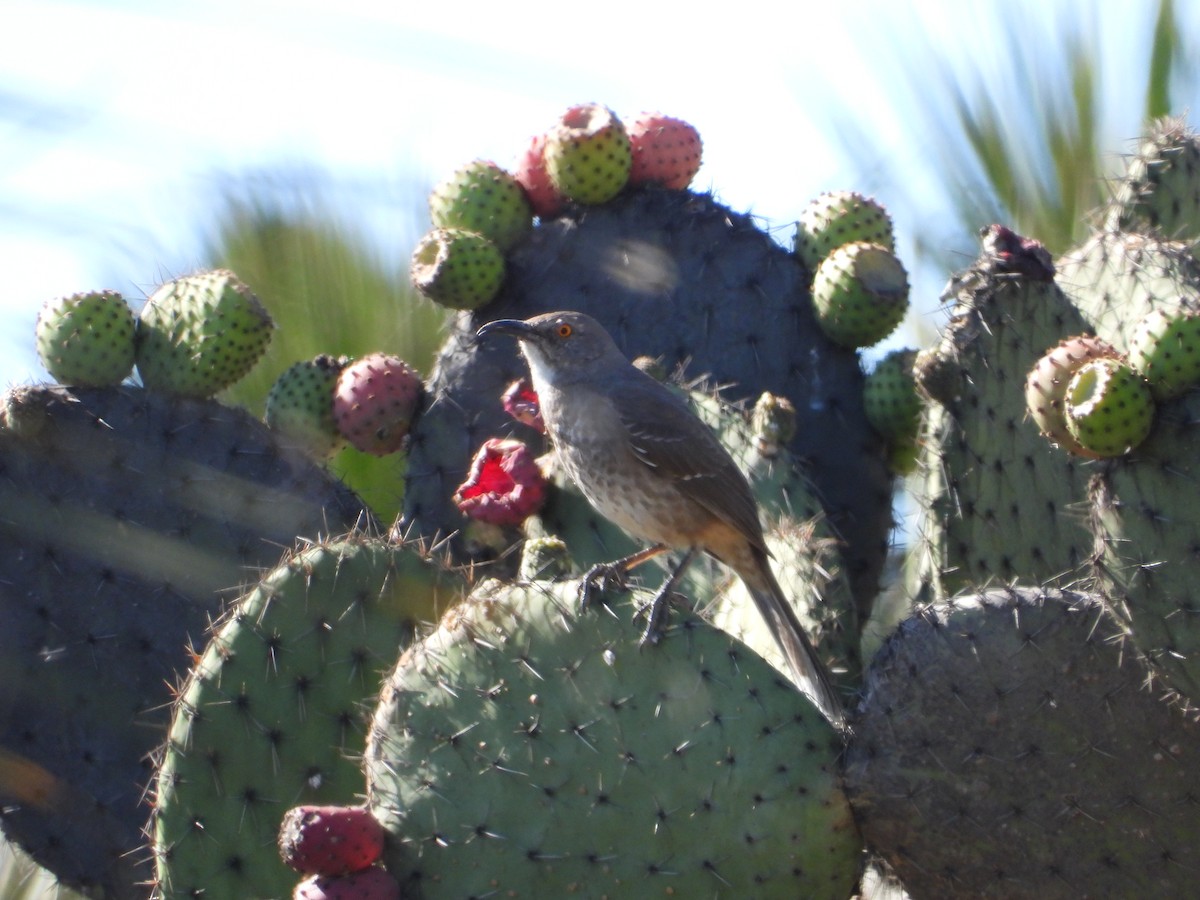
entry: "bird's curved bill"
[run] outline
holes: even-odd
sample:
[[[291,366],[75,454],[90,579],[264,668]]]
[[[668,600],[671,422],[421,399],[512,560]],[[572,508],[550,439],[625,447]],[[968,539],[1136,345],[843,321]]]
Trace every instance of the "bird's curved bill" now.
[[[476,334],[477,338],[483,338],[491,334],[506,334],[518,338],[529,335],[535,329],[525,321],[513,319],[502,319],[486,323],[478,329]]]

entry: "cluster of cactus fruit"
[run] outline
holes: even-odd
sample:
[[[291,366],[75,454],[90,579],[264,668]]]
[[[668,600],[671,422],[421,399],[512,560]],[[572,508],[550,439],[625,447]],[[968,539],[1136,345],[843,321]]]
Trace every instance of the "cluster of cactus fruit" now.
[[[83,293],[48,303],[37,323],[37,351],[57,384],[10,389],[0,415],[0,581],[0,825],[64,883],[104,897],[344,898],[668,895],[847,898],[871,879],[909,897],[1186,895],[1200,855],[1196,562],[1200,351],[1200,140],[1175,120],[1155,123],[1093,238],[1055,261],[1037,241],[995,224],[984,230],[981,257],[947,286],[951,318],[935,347],[891,351],[865,376],[856,350],[887,337],[906,315],[909,288],[885,209],[855,192],[824,193],[803,211],[790,249],[690,185],[701,163],[695,128],[659,113],[628,121],[593,103],[572,108],[527,147],[513,173],[475,161],[433,191],[430,231],[412,257],[412,281],[428,298],[461,310],[428,378],[389,354],[299,361],[281,374],[267,397],[266,424],[210,399],[255,366],[275,326],[264,308],[230,271],[177,278],[154,293],[138,317],[115,292]],[[853,711],[840,731],[796,688],[738,581],[714,561],[694,564],[676,590],[688,598],[656,646],[641,648],[641,610],[665,572],[644,566],[629,587],[597,586],[586,609],[577,602],[582,572],[640,548],[596,514],[553,464],[534,394],[513,346],[473,339],[481,322],[562,308],[593,314],[637,363],[686,396],[745,472],[758,501],[776,574]],[[322,465],[347,442],[370,454],[407,453],[403,516],[388,530]],[[907,473],[922,516],[903,573],[882,593],[895,473]]]

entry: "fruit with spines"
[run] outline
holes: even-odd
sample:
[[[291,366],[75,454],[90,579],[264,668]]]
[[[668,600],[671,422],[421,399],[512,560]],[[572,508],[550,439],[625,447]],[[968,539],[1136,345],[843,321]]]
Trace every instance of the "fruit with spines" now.
[[[1131,365],[1145,378],[1156,400],[1167,401],[1182,395],[1200,383],[1200,308],[1194,305],[1182,306],[1172,309],[1159,308],[1150,311],[1138,324],[1131,338],[1127,356]]]
[[[686,121],[657,112],[648,112],[640,114],[625,124],[631,148],[632,162],[628,180],[630,184],[657,183],[668,189],[683,190],[688,187],[699,170],[702,162],[702,141],[696,128]]]
[[[505,275],[505,260],[497,245],[480,233],[459,228],[434,228],[419,241],[411,257],[410,270],[411,281],[421,294],[439,304],[450,308],[472,310],[489,303],[499,290]]]
[[[431,219],[435,228],[464,230],[479,233],[495,244],[501,251],[506,252],[527,235],[532,227],[532,211],[524,190],[513,175],[491,161],[476,160],[463,166],[435,188],[429,198]]]
[[[286,811],[279,829],[278,842],[280,855],[285,865],[303,874],[331,876],[345,875],[366,868],[379,860],[383,850],[384,834],[382,827],[365,806],[317,805],[301,805]]]
[[[36,326],[36,345],[39,358],[51,377],[61,383],[83,387],[104,387],[118,385],[132,372],[135,352],[135,321],[131,310],[122,295],[114,291],[102,290],[78,293],[49,300],[40,310]]]
[[[917,439],[923,403],[917,387],[913,368],[918,351],[910,349],[889,351],[876,365],[864,383],[864,406],[868,420],[878,433],[887,441],[892,469],[899,474],[908,474],[916,464]]]
[[[598,594],[585,612],[578,609],[579,582],[509,584],[488,580],[441,622],[438,630],[406,651],[389,677],[375,715],[366,760],[369,803],[390,835],[383,858],[404,889],[417,885],[425,898],[487,896],[562,897],[585,885],[590,896],[614,896],[630,892],[706,896],[845,898],[858,878],[861,848],[834,770],[842,741],[809,701],[762,659],[688,611],[672,612],[667,634],[651,651],[638,648],[641,631],[628,598]]]
[[[895,246],[892,220],[886,209],[874,199],[853,191],[838,190],[823,193],[811,201],[800,214],[793,241],[794,251],[810,272],[815,272],[820,263],[836,248],[845,244],[857,242],[873,243],[894,252]]]
[[[539,219],[544,221],[557,215],[562,211],[565,202],[562,195],[555,186],[546,168],[544,152],[546,141],[545,133],[533,137],[526,149],[519,158],[513,176],[525,191],[533,212]]]
[[[415,635],[461,597],[462,581],[417,544],[398,545],[362,535],[352,535],[292,552],[230,608],[179,693],[157,776],[152,829],[159,894],[166,900],[203,895],[225,897],[285,897],[296,877],[278,853],[282,802],[303,806],[353,803],[363,788],[360,760],[365,744],[365,718],[384,674]]]
[[[1122,359],[1102,357],[1085,362],[1072,376],[1067,388],[1065,406],[1067,427],[1072,437],[1084,448],[1101,457],[1119,456],[1140,444],[1150,432],[1154,418],[1155,404],[1147,382]]]
[[[136,329],[136,362],[143,384],[150,389],[181,396],[199,398],[211,396],[235,383],[253,367],[268,345],[274,325],[268,312],[249,288],[230,270],[218,269],[176,279],[161,286],[148,299],[139,316]]]
[[[556,190],[566,197],[578,203],[591,205],[602,204],[616,197],[627,184],[632,166],[632,154],[629,138],[623,123],[608,107],[593,103],[573,106],[562,115],[557,125],[547,132],[544,153],[546,170]]]
[[[266,399],[264,419],[268,426],[318,459],[329,459],[346,445],[346,440],[338,430],[333,413],[333,394],[341,371],[350,361],[348,357],[337,357],[321,354],[310,360],[296,362],[282,373],[273,384]]]
[[[837,247],[817,266],[812,288],[813,299],[820,327],[833,342],[845,348],[868,347],[887,337],[902,321],[908,309],[909,285],[906,271],[894,254],[882,245],[865,242],[854,242]]]
[[[339,432],[353,446],[362,452],[378,456],[384,456],[402,449],[414,418],[417,414],[423,397],[423,386],[419,373],[404,361],[394,355],[378,352],[363,357],[345,365],[339,374],[333,395],[333,416]]]
[[[1067,424],[1066,399],[1071,378],[1085,363],[1098,358],[1116,358],[1119,354],[1110,344],[1094,336],[1084,334],[1064,339],[1045,353],[1028,373],[1025,386],[1025,399],[1030,416],[1045,437],[1069,453],[1086,458],[1098,458],[1099,454],[1083,446],[1071,433]]]

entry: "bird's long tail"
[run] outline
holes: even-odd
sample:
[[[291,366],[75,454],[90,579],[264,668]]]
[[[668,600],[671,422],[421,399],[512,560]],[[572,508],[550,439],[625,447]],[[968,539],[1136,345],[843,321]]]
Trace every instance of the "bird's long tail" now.
[[[763,577],[742,578],[749,592],[785,657],[788,665],[800,686],[813,700],[832,723],[840,729],[845,727],[845,714],[842,702],[834,687],[828,669],[822,662],[802,625],[768,566],[764,563],[760,568]]]

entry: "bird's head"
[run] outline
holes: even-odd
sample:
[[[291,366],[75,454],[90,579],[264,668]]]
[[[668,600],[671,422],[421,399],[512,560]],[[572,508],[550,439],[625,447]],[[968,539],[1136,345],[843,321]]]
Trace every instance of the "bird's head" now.
[[[539,380],[549,384],[594,371],[598,363],[614,359],[626,362],[625,358],[602,326],[594,319],[586,314],[570,311],[559,311],[536,316],[525,320],[507,319],[497,320],[483,325],[477,332],[477,337],[482,338],[492,334],[506,334],[517,338],[529,363],[535,386]]]

